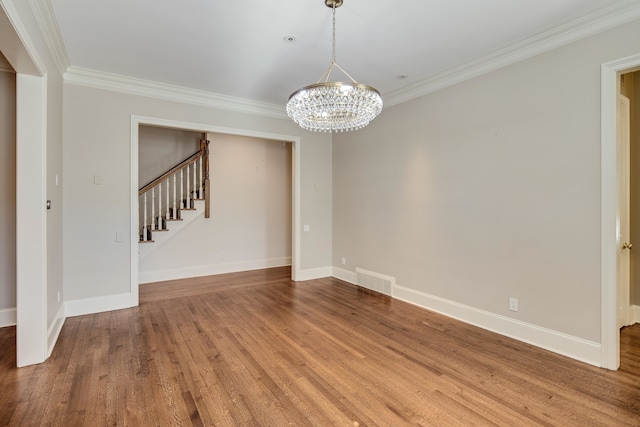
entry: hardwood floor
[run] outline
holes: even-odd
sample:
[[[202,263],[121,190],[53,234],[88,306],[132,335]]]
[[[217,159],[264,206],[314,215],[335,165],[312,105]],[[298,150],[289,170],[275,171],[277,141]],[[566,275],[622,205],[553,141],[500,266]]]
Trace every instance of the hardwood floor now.
[[[318,426],[485,425],[619,426],[640,424],[640,324],[622,331],[622,367],[617,373],[592,367],[336,280],[328,279],[291,283],[287,267],[140,286],[140,307],[67,319],[51,358],[41,365],[15,369],[15,328],[0,328],[0,425],[110,426],[314,425]]]

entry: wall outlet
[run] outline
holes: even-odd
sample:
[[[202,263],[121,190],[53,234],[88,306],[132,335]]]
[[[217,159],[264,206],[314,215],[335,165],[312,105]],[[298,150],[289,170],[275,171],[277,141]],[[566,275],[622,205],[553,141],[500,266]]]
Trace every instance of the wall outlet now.
[[[518,299],[516,298],[510,297],[509,300],[509,310],[512,311],[517,312],[518,310]]]
[[[346,265],[346,257],[342,257],[341,261],[342,265]]]

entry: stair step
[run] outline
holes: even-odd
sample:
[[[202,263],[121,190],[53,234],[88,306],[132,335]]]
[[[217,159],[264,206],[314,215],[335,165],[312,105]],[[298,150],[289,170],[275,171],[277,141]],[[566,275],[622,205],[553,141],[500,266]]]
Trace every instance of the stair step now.
[[[198,209],[194,208],[183,208],[180,210],[185,211],[195,211]]]
[[[152,229],[154,230],[150,230],[155,233],[156,232],[165,232],[170,230],[168,229]]]
[[[166,221],[183,221],[183,219],[181,218],[169,218],[171,219],[166,219]]]
[[[153,240],[146,240],[148,241],[139,240],[139,243],[152,243],[155,241]]]

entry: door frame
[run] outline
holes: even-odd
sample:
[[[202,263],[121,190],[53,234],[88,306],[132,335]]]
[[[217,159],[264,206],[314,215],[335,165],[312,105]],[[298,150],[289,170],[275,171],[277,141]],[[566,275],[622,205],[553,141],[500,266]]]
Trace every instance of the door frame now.
[[[0,0],[0,49],[16,72],[16,361],[18,367],[44,362],[49,354],[47,342],[47,221],[45,205],[46,195],[47,135],[47,79],[46,70],[14,4]]]
[[[131,265],[130,276],[130,284],[131,306],[138,306],[139,296],[138,222],[139,218],[138,207],[138,173],[139,161],[138,157],[139,137],[139,125],[146,125],[172,128],[205,133],[216,133],[268,139],[292,143],[292,264],[291,277],[293,281],[298,281],[301,269],[300,260],[300,237],[299,228],[301,211],[300,204],[300,166],[301,150],[300,137],[296,136],[223,127],[211,125],[170,120],[159,118],[131,115],[131,157],[130,171],[131,175],[130,202]]]
[[[617,300],[618,311],[617,315],[618,329],[628,325],[630,306],[630,264],[631,248],[625,248],[624,245],[632,241],[630,234],[631,219],[630,204],[630,115],[630,99],[621,93],[619,88],[617,107],[617,133],[619,178],[618,183],[619,196],[618,221],[619,232],[617,241],[619,269],[617,284],[618,289]],[[621,111],[626,111],[625,122],[621,122]],[[622,129],[621,125],[626,125],[626,129]]]
[[[618,216],[617,151],[617,96],[619,91],[618,82],[620,73],[640,66],[640,54],[638,54],[602,64],[601,69],[601,361],[600,365],[606,369],[617,370],[620,365],[620,336],[617,321],[617,255],[618,249],[616,231],[616,221]]]

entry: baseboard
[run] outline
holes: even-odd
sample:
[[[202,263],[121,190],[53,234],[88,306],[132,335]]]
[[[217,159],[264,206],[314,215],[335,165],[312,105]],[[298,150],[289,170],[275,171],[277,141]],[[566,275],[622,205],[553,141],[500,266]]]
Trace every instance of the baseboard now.
[[[139,273],[139,282],[140,284],[188,278],[247,271],[291,265],[291,257],[278,258],[219,264],[190,267],[176,269],[149,271]]]
[[[332,266],[332,277],[338,278],[339,279],[353,284],[357,284],[357,274],[354,272],[334,266],[333,268]]]
[[[318,279],[322,278],[331,277],[332,275],[332,269],[329,265],[328,267],[323,267],[308,269],[301,269],[295,273],[295,277],[291,278],[295,281],[302,281]]]
[[[393,291],[393,296],[398,299],[485,329],[562,355],[596,366],[600,366],[601,356],[601,344],[590,341],[489,312],[441,298],[411,289],[396,285]]]
[[[632,325],[640,322],[640,306],[636,305],[631,305],[629,311],[629,315],[631,323],[629,324]]]
[[[65,305],[61,304],[59,309],[54,318],[48,330],[47,337],[47,350],[48,348],[47,357],[50,356],[56,343],[66,318],[65,315]]]
[[[593,342],[489,312],[397,285],[392,288],[393,298],[418,306],[514,339],[596,366],[600,366],[601,356],[601,347],[600,343]],[[353,272],[333,266],[332,271],[333,277],[357,285],[357,274]],[[635,313],[640,315],[640,309]]]
[[[124,294],[111,295],[107,296],[75,300],[65,302],[65,307],[64,312],[66,317],[70,317],[122,309],[131,307],[131,293],[122,293]]]
[[[0,309],[0,327],[16,326],[17,316],[16,308],[8,308],[6,309]]]

